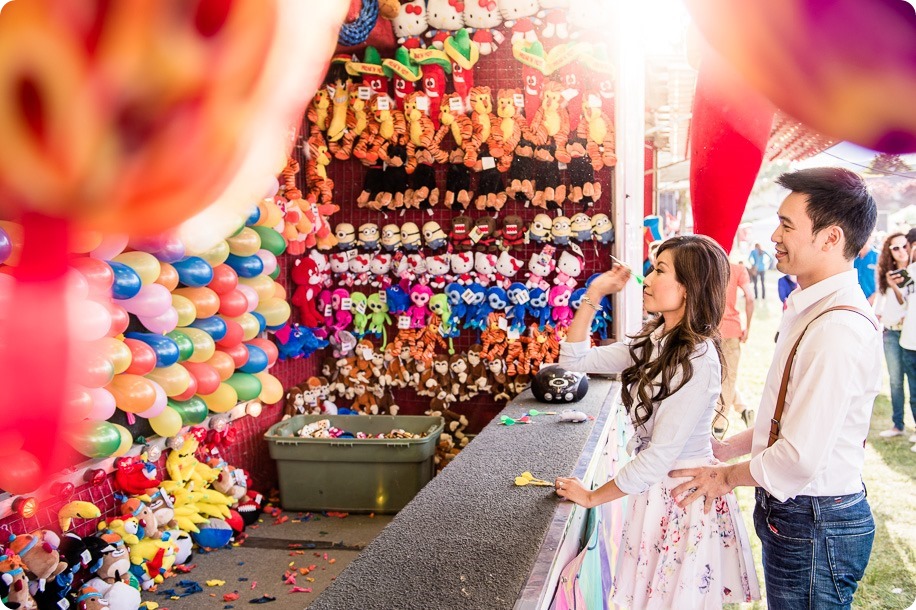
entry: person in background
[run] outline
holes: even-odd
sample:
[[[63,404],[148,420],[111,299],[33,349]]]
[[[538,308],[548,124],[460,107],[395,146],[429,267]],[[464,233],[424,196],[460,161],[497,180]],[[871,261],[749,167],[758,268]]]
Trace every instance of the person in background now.
[[[872,239],[870,239],[860,251],[854,261],[854,266],[858,274],[858,282],[870,304],[874,304],[876,292],[876,281],[878,258],[878,254],[872,247]]]
[[[783,304],[783,308],[785,311],[787,299],[791,292],[797,288],[798,284],[794,275],[784,275],[778,279],[778,292],[780,300]]]
[[[916,393],[916,297],[911,296],[916,290],[912,285],[907,285],[907,281],[912,282],[916,279],[916,263],[910,263],[902,273],[896,275],[904,276],[902,281],[896,285],[906,296],[906,311],[900,332],[899,341],[902,353],[904,373],[909,385],[911,408],[916,421],[916,410],[913,403],[913,397]],[[881,433],[882,436],[889,437],[902,436],[904,432],[904,424],[901,401],[901,413],[898,421],[895,410],[892,415],[894,423],[892,428]],[[911,229],[906,235],[906,239],[909,249],[909,260],[913,260],[916,247],[916,229]],[[916,453],[916,432],[908,438],[910,442],[915,444],[910,449]]]
[[[756,243],[748,258],[751,264],[750,275],[753,282],[755,300],[758,296],[758,281],[760,286],[759,298],[765,299],[765,272],[774,262],[772,255],[765,251],[759,243]]]
[[[754,411],[745,405],[737,388],[738,371],[741,352],[741,345],[747,341],[754,310],[754,299],[751,295],[750,278],[746,267],[742,264],[730,263],[730,275],[725,298],[725,311],[719,328],[721,337],[724,370],[721,395],[718,404],[718,412],[713,424],[714,433],[720,438],[725,432],[728,423],[727,416],[730,409],[734,408],[741,416],[746,426],[754,426]],[[739,287],[744,297],[746,320],[743,325],[737,305]]]
[[[904,435],[904,406],[905,400],[904,377],[907,377],[910,387],[910,402],[911,410],[916,417],[916,376],[906,370],[906,350],[901,345],[901,335],[907,311],[907,299],[913,292],[913,281],[906,271],[910,257],[910,245],[903,233],[893,233],[885,239],[878,262],[878,293],[875,303],[875,314],[883,326],[884,353],[889,376],[893,427],[880,433],[880,437],[889,438]]]

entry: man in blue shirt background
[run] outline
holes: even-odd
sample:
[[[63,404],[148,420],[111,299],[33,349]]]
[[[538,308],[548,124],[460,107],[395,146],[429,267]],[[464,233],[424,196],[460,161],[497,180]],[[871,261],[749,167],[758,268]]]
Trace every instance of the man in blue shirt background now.
[[[754,249],[750,254],[748,259],[751,264],[749,271],[753,283],[754,289],[755,299],[760,298],[765,299],[765,285],[764,280],[766,270],[770,268],[774,261],[773,257],[768,252],[764,251],[759,243],[756,243]],[[758,280],[760,285],[759,298],[758,295]]]
[[[870,239],[858,254],[854,261],[854,266],[858,274],[858,282],[869,302],[873,305],[876,294],[876,270],[879,256],[877,251],[872,248],[872,240]]]

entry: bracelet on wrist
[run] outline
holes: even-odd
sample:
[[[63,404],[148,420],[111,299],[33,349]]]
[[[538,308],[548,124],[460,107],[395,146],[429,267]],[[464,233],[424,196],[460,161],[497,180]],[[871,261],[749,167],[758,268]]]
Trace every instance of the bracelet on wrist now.
[[[582,296],[582,302],[588,305],[593,308],[597,312],[603,312],[603,307],[595,304],[587,294]]]

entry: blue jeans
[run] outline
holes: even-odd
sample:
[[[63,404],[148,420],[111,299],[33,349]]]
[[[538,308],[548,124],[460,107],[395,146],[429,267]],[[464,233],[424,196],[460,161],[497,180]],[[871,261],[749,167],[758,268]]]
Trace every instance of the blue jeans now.
[[[903,367],[903,373],[906,375],[909,387],[910,401],[910,408],[916,423],[916,351],[907,349],[900,347],[902,357]],[[893,411],[892,418],[894,426],[900,430],[904,430],[904,414],[902,392],[901,397],[899,410],[893,400],[893,393],[892,396],[892,403]],[[888,340],[885,337],[885,346]]]
[[[868,563],[875,534],[875,525],[865,492],[842,496],[799,496],[780,503],[762,489],[757,488],[754,516],[755,529],[762,543],[767,602],[769,610],[803,610],[848,609]]]
[[[752,276],[752,279],[754,290],[755,299],[758,298],[758,280],[760,285],[760,293],[759,298],[765,299],[765,274],[766,270],[758,270],[755,275]]]

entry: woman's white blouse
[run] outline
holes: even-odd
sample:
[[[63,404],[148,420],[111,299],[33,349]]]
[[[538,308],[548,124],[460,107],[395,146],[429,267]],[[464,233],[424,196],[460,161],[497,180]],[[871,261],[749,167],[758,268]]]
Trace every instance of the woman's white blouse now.
[[[629,444],[637,449],[635,457],[618,471],[615,481],[622,491],[629,494],[640,494],[665,478],[677,461],[712,456],[710,433],[716,403],[721,392],[721,365],[712,339],[696,348],[691,360],[693,375],[685,385],[661,403],[656,403],[651,418],[635,430],[636,438]],[[588,373],[607,374],[619,373],[633,363],[626,343],[620,343],[592,348],[588,340],[579,342],[562,342],[558,364],[569,370]],[[652,337],[653,359],[657,356],[660,344],[660,334],[657,330]],[[681,378],[680,372],[673,377],[671,387],[677,387]]]

